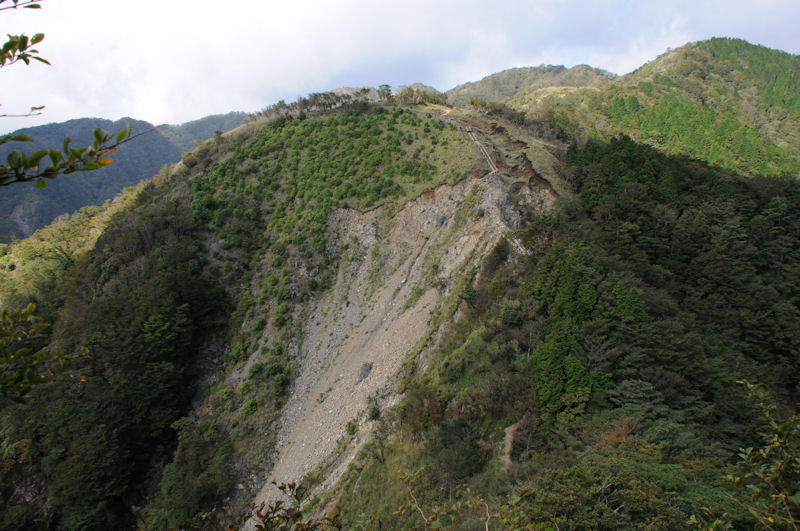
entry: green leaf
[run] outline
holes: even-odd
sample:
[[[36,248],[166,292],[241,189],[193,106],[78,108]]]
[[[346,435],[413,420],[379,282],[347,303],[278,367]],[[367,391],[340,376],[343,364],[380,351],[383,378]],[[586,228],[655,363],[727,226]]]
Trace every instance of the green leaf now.
[[[49,151],[48,149],[48,154],[52,162],[51,166],[55,166],[59,164],[63,159],[63,155],[57,151],[55,150],[50,149]]]
[[[37,179],[36,184],[39,189],[43,189],[47,186],[47,182],[43,180],[38,180]]]
[[[102,167],[102,165],[96,162],[88,162],[76,170],[77,171],[90,171],[98,169]]]
[[[48,150],[41,150],[34,153],[29,157],[28,162],[29,167],[39,166],[38,165],[42,158],[48,154]]]
[[[17,135],[11,136],[9,140],[14,141],[32,141],[32,138],[29,136],[24,134],[21,134]]]
[[[21,158],[21,153],[17,151],[13,151],[7,155],[7,159],[8,165],[12,170],[16,170],[20,166]]]
[[[42,33],[36,33],[31,39],[31,45],[36,44],[40,42],[44,39],[44,34]]]

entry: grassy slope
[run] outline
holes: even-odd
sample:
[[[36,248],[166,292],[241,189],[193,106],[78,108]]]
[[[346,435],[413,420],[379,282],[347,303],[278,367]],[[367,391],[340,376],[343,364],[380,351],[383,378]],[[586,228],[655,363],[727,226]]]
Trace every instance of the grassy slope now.
[[[796,56],[731,39],[713,39],[692,44],[670,52],[599,90],[586,88],[555,93],[548,89],[517,93],[506,100],[508,105],[527,112],[530,117],[555,116],[570,135],[580,138],[610,136],[621,133],[663,149],[666,153],[687,155],[732,170],[753,174],[772,175],[797,172],[800,156],[800,109],[797,102],[796,87],[800,78],[800,59]]]
[[[526,93],[545,87],[577,87],[602,85],[606,81],[613,79],[614,75],[599,69],[595,69],[585,65],[581,65],[568,69],[562,66],[547,66],[514,68],[488,76],[476,82],[468,83],[455,87],[446,93],[450,101],[461,104],[467,103],[470,97],[476,97],[490,101],[499,101],[520,93]]]

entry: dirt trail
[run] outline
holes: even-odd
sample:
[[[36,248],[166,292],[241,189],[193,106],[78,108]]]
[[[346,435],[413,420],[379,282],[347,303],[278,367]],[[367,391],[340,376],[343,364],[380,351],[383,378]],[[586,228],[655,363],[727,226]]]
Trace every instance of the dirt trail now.
[[[519,158],[519,163],[513,166],[508,165],[501,160],[495,160],[488,151],[485,146],[477,137],[476,132],[486,134],[474,120],[449,116],[453,109],[440,105],[430,105],[443,113],[439,115],[440,119],[453,124],[460,128],[474,142],[489,165],[492,174],[502,172],[514,177],[526,179],[528,185],[544,190],[554,199],[558,199],[559,195],[550,182],[537,172],[525,151],[529,146],[525,141],[513,138],[506,128],[496,123],[490,123],[491,131],[488,135],[502,135],[512,147],[511,154]]]
[[[509,426],[504,429],[504,450],[503,455],[501,458],[501,462],[503,466],[503,471],[506,472],[509,470],[513,463],[511,456],[514,438],[517,430],[521,422],[519,421]]]
[[[470,126],[467,126],[465,130],[470,139],[476,144],[489,165],[492,173],[498,173],[498,168],[494,161],[485,148],[478,140],[475,135],[474,132]]]

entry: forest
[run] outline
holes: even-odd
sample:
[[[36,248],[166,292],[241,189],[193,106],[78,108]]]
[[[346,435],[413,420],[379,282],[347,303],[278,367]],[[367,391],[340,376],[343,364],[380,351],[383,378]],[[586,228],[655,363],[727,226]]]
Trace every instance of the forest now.
[[[350,262],[374,260],[371,283],[386,277],[379,234],[408,203],[446,201],[434,191],[474,180],[495,185],[480,199],[474,188],[454,214],[474,232],[503,222],[496,243],[479,255],[475,267],[446,278],[442,261],[476,234],[452,241],[433,259],[407,262],[428,269],[400,307],[406,312],[430,289],[442,295],[427,325],[431,330],[386,383],[388,400],[371,399],[360,416],[348,421],[338,448],[360,442],[334,482],[321,465],[290,487],[302,504],[259,508],[265,527],[304,529],[556,529],[796,528],[800,518],[800,199],[798,134],[797,57],[728,39],[714,39],[676,50],[620,79],[595,70],[529,69],[469,85],[459,97],[410,86],[393,96],[387,85],[343,97],[326,92],[264,108],[234,133],[219,132],[149,179],[126,189],[112,202],[80,209],[26,238],[0,247],[2,318],[27,333],[23,341],[1,343],[10,355],[38,350],[49,361],[21,386],[2,387],[0,409],[0,529],[224,529],[243,525],[276,451],[277,430],[304,361],[298,357],[305,323],[313,317],[308,308],[346,281]],[[373,213],[374,247],[337,239],[330,221],[340,212]],[[501,169],[492,173],[474,143],[481,143]],[[537,75],[565,83],[558,94]]]
[[[744,529],[758,524],[746,507],[733,501],[738,484],[724,479],[721,469],[736,477],[738,449],[760,445],[760,418],[744,381],[765,385],[770,403],[797,403],[800,336],[798,301],[798,184],[796,178],[743,178],[691,161],[667,156],[622,136],[609,142],[572,146],[567,155],[568,172],[578,198],[562,202],[557,212],[534,220],[518,235],[534,253],[531,257],[509,256],[510,250],[501,246],[486,262],[475,284],[463,295],[470,309],[456,322],[438,350],[437,361],[422,377],[406,381],[404,402],[382,422],[384,433],[351,471],[340,501],[346,527],[370,529],[379,522],[392,528],[427,526],[407,497],[411,488],[426,512],[460,528],[485,522],[487,510],[502,527],[541,529],[552,527],[679,529],[710,515]],[[510,467],[498,468],[496,442],[505,426],[516,429]],[[360,482],[357,497],[349,492],[357,478]],[[394,511],[408,502],[399,522]]]

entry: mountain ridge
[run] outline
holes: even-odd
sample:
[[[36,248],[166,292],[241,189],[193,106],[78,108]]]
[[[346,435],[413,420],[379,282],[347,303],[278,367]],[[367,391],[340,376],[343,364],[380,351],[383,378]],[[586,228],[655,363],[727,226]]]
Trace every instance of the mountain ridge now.
[[[0,201],[0,212],[8,213],[0,219],[0,241],[8,242],[13,237],[26,237],[58,216],[90,204],[100,204],[112,198],[124,188],[154,175],[163,165],[177,162],[183,152],[193,148],[197,141],[210,138],[216,130],[228,130],[241,122],[245,115],[239,112],[202,118],[177,126],[154,126],[148,122],[126,117],[114,121],[96,118],[83,118],[20,129],[15,134],[27,134],[33,138],[33,142],[25,142],[13,147],[7,144],[0,149],[0,156],[4,157],[12,149],[21,149],[28,152],[46,148],[60,147],[65,136],[73,139],[73,146],[87,145],[95,128],[116,132],[130,125],[134,134],[146,133],[114,155],[115,163],[90,174],[76,174],[64,175],[50,182],[43,191],[33,183],[27,183],[5,190]]]
[[[529,91],[552,86],[592,86],[619,77],[609,72],[586,65],[577,65],[569,68],[559,65],[542,65],[535,67],[520,67],[508,69],[485,77],[478,81],[464,83],[444,92],[457,103],[466,103],[471,95],[490,101],[502,100],[512,96],[523,90]]]
[[[740,486],[721,477],[723,471],[754,485],[736,449],[764,445],[763,426],[740,378],[761,382],[790,419],[800,386],[800,292],[800,193],[793,151],[777,143],[792,124],[776,124],[774,145],[741,110],[713,100],[735,70],[713,61],[696,70],[714,46],[743,46],[723,42],[675,52],[670,67],[629,84],[603,79],[600,87],[538,88],[502,99],[451,106],[419,89],[407,103],[384,92],[362,92],[369,101],[316,97],[276,106],[230,133],[215,136],[103,207],[88,207],[0,250],[0,299],[5,309],[33,302],[52,327],[51,346],[71,354],[86,345],[92,356],[73,360],[73,374],[39,385],[26,404],[0,399],[1,441],[0,495],[7,506],[0,528],[167,528],[246,524],[258,495],[272,480],[298,482],[309,495],[303,520],[335,515],[347,528],[422,528],[437,518],[456,526],[630,528],[681,528],[692,518],[718,519],[747,529],[758,519],[739,504]],[[739,99],[757,109],[784,93],[768,83]],[[783,103],[790,123],[795,112],[791,98]],[[680,136],[689,123],[697,140]]]

